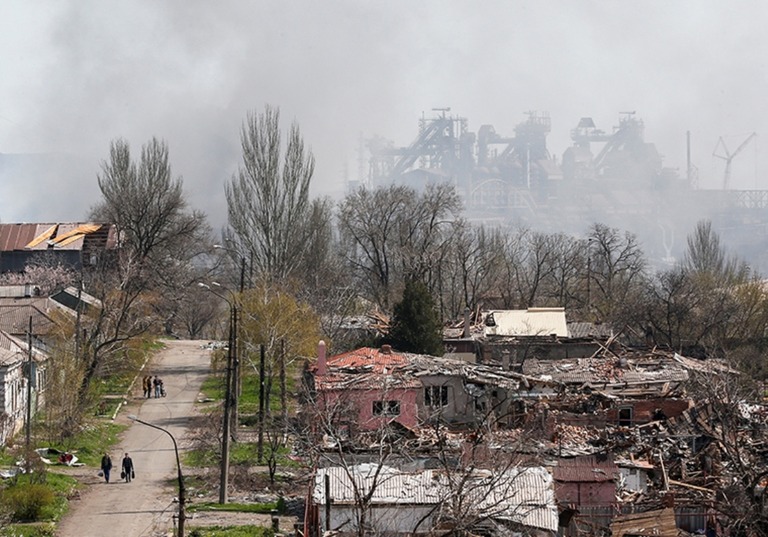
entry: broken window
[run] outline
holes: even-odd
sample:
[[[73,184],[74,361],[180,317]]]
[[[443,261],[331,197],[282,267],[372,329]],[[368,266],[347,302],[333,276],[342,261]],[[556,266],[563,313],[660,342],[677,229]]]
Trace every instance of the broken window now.
[[[373,401],[373,415],[378,416],[400,416],[400,401],[391,400],[389,401]]]
[[[435,408],[449,405],[448,404],[448,386],[428,386],[424,388],[424,397],[426,406]]]
[[[633,411],[632,407],[623,407],[618,410],[618,426],[628,427],[632,426],[633,416]]]

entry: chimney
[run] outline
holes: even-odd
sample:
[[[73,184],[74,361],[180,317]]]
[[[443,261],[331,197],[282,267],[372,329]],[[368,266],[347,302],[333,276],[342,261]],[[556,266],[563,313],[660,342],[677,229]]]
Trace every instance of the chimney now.
[[[392,353],[392,349],[391,345],[387,344],[384,345],[383,344],[380,350],[381,353],[387,355],[391,355]]]
[[[325,341],[321,340],[318,345],[318,355],[317,370],[316,374],[319,376],[327,375],[326,352],[326,346]]]
[[[464,325],[463,338],[468,339],[470,336],[470,310],[467,306],[464,311]]]

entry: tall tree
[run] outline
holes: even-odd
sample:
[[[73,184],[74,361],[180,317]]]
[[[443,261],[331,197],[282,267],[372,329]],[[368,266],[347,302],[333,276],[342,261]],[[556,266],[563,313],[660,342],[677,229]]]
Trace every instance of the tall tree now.
[[[102,162],[102,171],[98,175],[98,184],[104,198],[92,211],[91,218],[115,224],[119,232],[121,252],[125,256],[124,263],[139,265],[143,269],[165,269],[168,263],[175,264],[179,259],[169,252],[177,253],[179,245],[189,246],[188,238],[196,239],[208,231],[205,215],[197,211],[189,211],[183,188],[183,181],[181,177],[174,178],[169,160],[168,145],[163,141],[153,138],[142,147],[139,162],[132,158],[130,147],[127,141],[120,139],[111,142],[109,160]]]
[[[744,280],[748,274],[748,267],[737,258],[728,254],[720,241],[719,235],[713,230],[711,221],[705,220],[698,222],[694,230],[687,238],[687,248],[684,258],[684,265],[687,271],[714,279],[721,283],[734,283],[740,280]]]
[[[402,351],[439,356],[443,355],[442,333],[433,298],[424,284],[417,280],[411,280],[406,283],[402,301],[395,305],[390,333],[390,339],[394,347]]]
[[[113,223],[118,230],[119,244],[117,258],[105,261],[98,269],[83,274],[83,284],[86,292],[98,299],[99,304],[85,312],[81,320],[86,337],[79,341],[78,358],[83,361],[84,373],[77,392],[81,401],[87,397],[91,382],[112,358],[119,360],[128,341],[166,320],[173,307],[169,297],[177,298],[179,291],[191,287],[188,269],[196,256],[203,252],[210,231],[203,213],[189,209],[183,190],[183,179],[173,176],[167,143],[153,138],[143,146],[138,162],[132,157],[129,144],[122,138],[111,142],[109,159],[102,162],[102,170],[96,178],[104,199],[92,209],[91,216],[94,220]]]
[[[241,131],[242,166],[225,187],[230,229],[243,251],[253,255],[254,270],[259,274],[278,279],[292,277],[301,266],[308,246],[313,243],[317,233],[323,231],[316,226],[316,219],[324,214],[324,202],[311,203],[309,196],[310,183],[314,170],[315,160],[310,150],[306,148],[298,124],[294,122],[288,131],[286,144],[283,152],[279,109],[267,105],[262,113],[249,113]]]

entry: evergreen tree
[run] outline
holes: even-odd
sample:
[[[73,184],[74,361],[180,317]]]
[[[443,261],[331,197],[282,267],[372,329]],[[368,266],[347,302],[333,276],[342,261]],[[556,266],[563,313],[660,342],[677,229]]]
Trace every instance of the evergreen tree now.
[[[441,356],[443,352],[442,333],[436,310],[434,301],[427,288],[422,282],[413,280],[406,283],[401,302],[397,303],[394,307],[390,338],[393,347],[401,351]]]

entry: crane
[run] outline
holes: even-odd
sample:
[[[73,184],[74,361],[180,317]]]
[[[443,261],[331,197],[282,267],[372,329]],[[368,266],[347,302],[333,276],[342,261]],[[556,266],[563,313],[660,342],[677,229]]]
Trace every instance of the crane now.
[[[727,190],[729,187],[731,171],[731,165],[733,160],[747,145],[757,134],[753,132],[741,143],[733,153],[729,151],[723,137],[720,137],[712,155],[725,161],[725,167],[723,185],[723,190]],[[719,148],[722,148],[722,154],[718,153]]]

